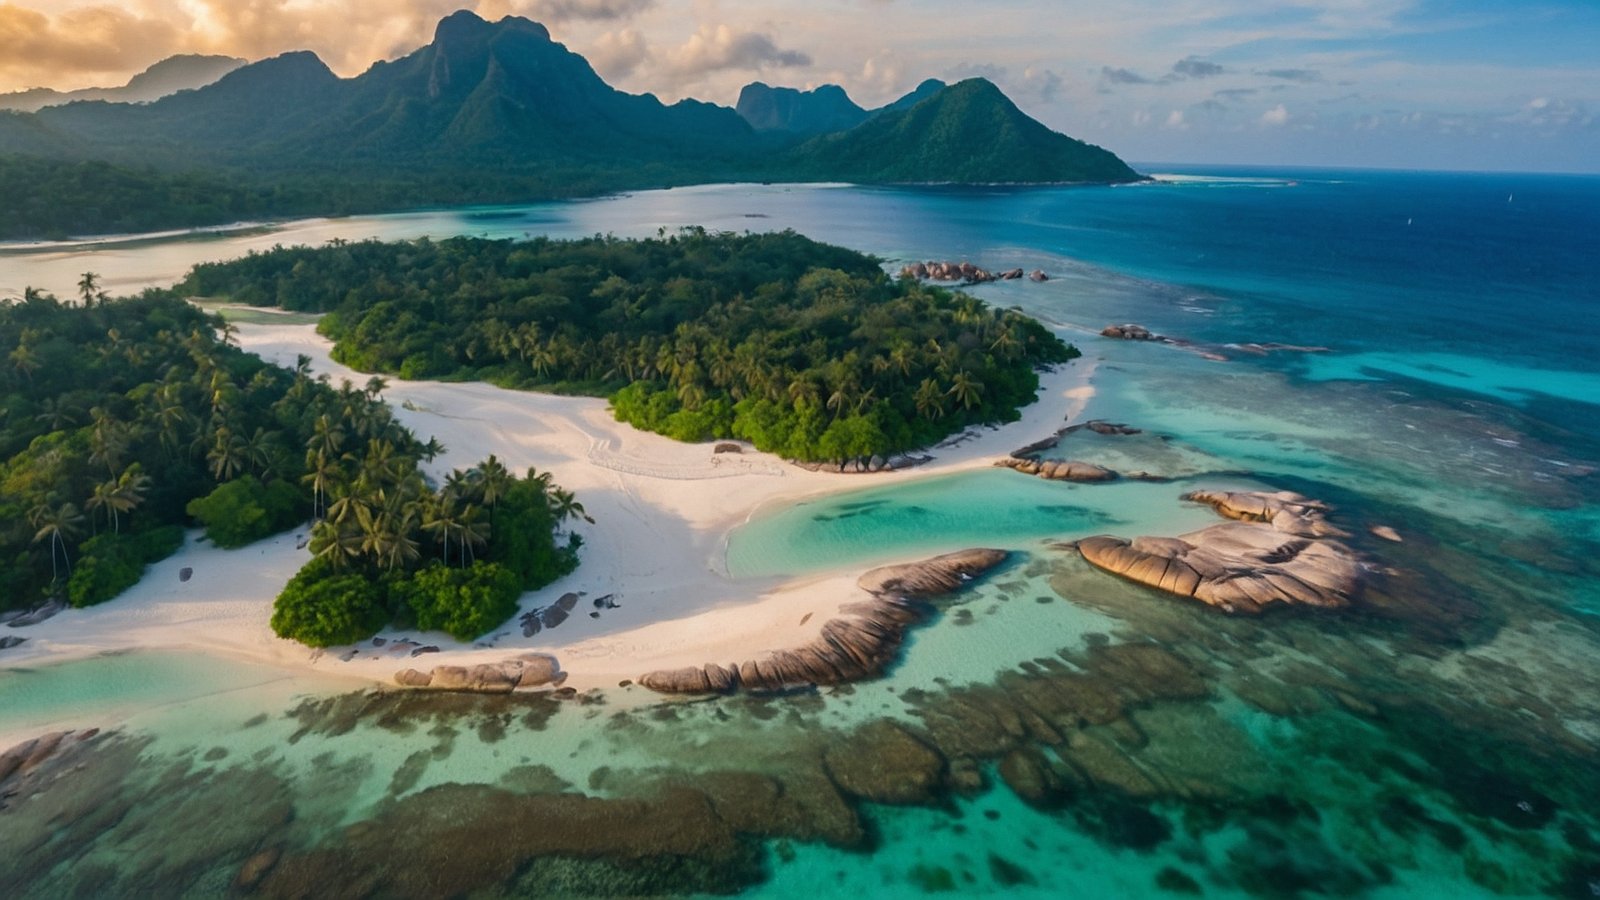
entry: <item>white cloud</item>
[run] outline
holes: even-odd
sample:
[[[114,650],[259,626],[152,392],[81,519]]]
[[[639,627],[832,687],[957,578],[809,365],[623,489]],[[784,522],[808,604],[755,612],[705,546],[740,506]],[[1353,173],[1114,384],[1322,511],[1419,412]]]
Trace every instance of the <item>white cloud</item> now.
[[[1263,113],[1259,120],[1262,125],[1267,126],[1283,126],[1289,121],[1289,113],[1285,105],[1281,103]]]
[[[630,75],[651,56],[647,42],[642,33],[632,27],[619,30],[605,32],[591,45],[585,55],[597,72],[609,81],[620,80]]]
[[[664,60],[667,71],[681,78],[690,78],[721,70],[742,70],[755,71],[767,68],[809,66],[813,60],[804,52],[780,48],[767,34],[735,29],[725,23],[714,26],[702,25],[684,44],[667,54]]]

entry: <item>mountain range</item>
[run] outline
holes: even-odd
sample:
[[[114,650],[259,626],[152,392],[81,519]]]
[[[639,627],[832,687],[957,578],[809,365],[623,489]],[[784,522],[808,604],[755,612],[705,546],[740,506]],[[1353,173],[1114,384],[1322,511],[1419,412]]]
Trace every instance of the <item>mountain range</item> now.
[[[246,64],[246,60],[230,56],[183,54],[161,60],[130,79],[127,84],[119,87],[98,87],[67,91],[39,88],[0,94],[0,110],[31,112],[47,107],[85,100],[98,100],[129,103],[148,103],[180,91],[196,89],[211,84],[227,73]]]
[[[139,104],[90,100],[0,116],[0,201],[20,199],[33,218],[52,215],[19,179],[62,187],[46,166],[72,166],[77,182],[104,181],[136,193],[139,180],[168,193],[187,178],[233,184],[227,210],[269,214],[358,212],[427,204],[503,201],[714,181],[997,182],[1126,182],[1141,177],[1111,153],[1052,131],[1023,113],[993,84],[977,78],[950,85],[930,80],[896,102],[868,112],[833,85],[805,92],[753,83],[742,92],[737,110],[691,99],[665,104],[651,94],[627,94],[608,85],[581,56],[554,41],[543,25],[515,16],[492,23],[465,11],[443,18],[429,44],[400,59],[377,63],[356,78],[340,79],[313,52],[293,52],[234,69],[206,86]]]

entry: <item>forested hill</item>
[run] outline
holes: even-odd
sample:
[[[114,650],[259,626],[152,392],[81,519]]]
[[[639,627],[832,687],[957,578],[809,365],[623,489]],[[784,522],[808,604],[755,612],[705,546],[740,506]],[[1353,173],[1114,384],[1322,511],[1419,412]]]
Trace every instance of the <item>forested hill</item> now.
[[[486,380],[509,386],[610,396],[618,419],[683,440],[737,437],[796,460],[839,461],[889,455],[929,444],[973,424],[1013,419],[1038,391],[1036,368],[1078,355],[1037,322],[1019,313],[992,308],[969,296],[886,276],[875,259],[793,234],[714,235],[692,230],[659,240],[497,241],[462,239],[283,249],[196,268],[176,289],[188,296],[227,297],[237,302],[327,312],[320,327],[335,343],[334,357],[361,370],[399,373],[402,377]]]
[[[464,11],[440,21],[433,42],[400,59],[378,63],[357,77],[342,80],[311,52],[290,53],[236,69],[212,84],[145,104],[79,102],[30,113],[0,113],[0,197],[17,213],[0,218],[0,237],[57,236],[88,231],[215,224],[233,214],[262,216],[373,211],[423,205],[521,201],[577,194],[706,182],[828,180],[936,182],[1119,182],[1139,177],[1104,150],[1085,155],[1083,145],[1028,118],[991,85],[982,91],[930,82],[864,121],[841,91],[832,97],[842,114],[793,118],[773,109],[776,128],[759,132],[733,109],[689,99],[666,105],[653,95],[619,92],[536,22],[511,16],[493,24]],[[214,183],[229,184],[226,203],[170,200],[173,185],[193,194]],[[118,204],[94,203],[97,182],[120,187]],[[833,129],[847,141],[800,146],[808,136]]]

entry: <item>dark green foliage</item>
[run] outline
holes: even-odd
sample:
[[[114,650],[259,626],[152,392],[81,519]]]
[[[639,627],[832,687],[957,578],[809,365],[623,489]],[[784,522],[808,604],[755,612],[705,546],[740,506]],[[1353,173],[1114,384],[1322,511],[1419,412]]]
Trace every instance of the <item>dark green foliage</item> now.
[[[848,131],[816,137],[792,151],[790,162],[795,170],[828,179],[870,183],[899,182],[1010,183],[1136,181],[1141,177],[1111,152],[1055,132],[1022,113],[992,82],[977,77],[954,84],[905,109],[881,114]]]
[[[86,541],[79,547],[79,557],[67,584],[67,596],[72,606],[81,608],[108,601],[138,582],[148,564],[169,556],[182,545],[183,529],[174,525],[156,527],[141,534],[101,534]]]
[[[219,340],[220,321],[165,291],[106,302],[92,277],[79,289],[89,302],[69,305],[30,289],[21,301],[0,300],[0,606],[27,606],[47,595],[66,596],[87,541],[102,533],[125,536],[188,523],[187,504],[246,474],[256,480],[270,502],[258,502],[276,528],[294,522],[304,507],[298,488],[307,463],[302,455],[319,416],[329,416],[363,436],[340,449],[351,453],[350,470],[359,467],[367,437],[378,437],[409,454],[416,442],[391,422],[384,404],[350,387],[338,391],[301,373],[274,367]],[[122,542],[99,542],[90,571],[78,579],[78,598],[104,599],[110,585],[126,584],[132,563],[105,549]],[[293,519],[282,509],[296,507]]]
[[[550,503],[551,493],[536,480],[520,480],[515,483],[493,509],[492,533],[486,556],[511,572],[515,583],[525,590],[535,590],[574,570],[577,564],[576,550],[557,546],[552,536],[559,523]]]
[[[662,240],[496,241],[465,239],[278,249],[228,263],[200,265],[178,288],[181,293],[328,313],[319,328],[335,341],[334,358],[359,369],[431,378],[492,381],[505,386],[610,395],[618,419],[689,442],[736,436],[793,459],[832,461],[887,455],[932,443],[973,424],[1011,420],[1038,390],[1036,368],[1078,355],[1037,322],[1017,312],[991,308],[969,296],[885,276],[875,259],[793,234],[715,235],[689,230]]]
[[[237,548],[284,530],[303,520],[309,509],[300,491],[292,485],[279,480],[266,485],[248,474],[220,485],[207,496],[190,501],[185,510],[205,526],[207,537],[220,548]]]
[[[516,612],[522,591],[516,574],[501,564],[479,560],[464,568],[449,567],[437,562],[407,576],[397,577],[389,581],[389,604],[401,615],[408,613],[419,629],[442,631],[461,641],[473,640],[503,623]]]
[[[377,581],[360,572],[338,572],[325,560],[314,560],[293,577],[275,601],[271,625],[276,634],[317,648],[352,643],[371,636],[386,624],[390,617],[384,602],[384,590]]]

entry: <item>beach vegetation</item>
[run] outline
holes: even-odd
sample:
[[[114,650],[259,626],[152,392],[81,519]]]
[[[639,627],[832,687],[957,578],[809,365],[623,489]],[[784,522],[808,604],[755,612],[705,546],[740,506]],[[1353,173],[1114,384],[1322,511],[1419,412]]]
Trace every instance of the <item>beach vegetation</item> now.
[[[219,485],[206,496],[192,500],[186,506],[186,511],[206,528],[206,535],[215,545],[225,548],[237,548],[277,533],[305,520],[302,492],[293,485],[281,480],[264,484],[248,473]]]
[[[168,557],[183,544],[183,529],[176,525],[162,525],[137,534],[103,533],[86,540],[79,548],[79,557],[67,584],[67,599],[73,607],[86,607],[110,600],[137,583],[149,564]]]
[[[742,438],[767,451],[806,462],[838,462],[897,454],[937,442],[972,425],[1012,420],[1036,396],[1039,369],[1074,358],[1078,352],[1021,312],[992,307],[968,295],[886,275],[877,259],[788,232],[735,235],[687,229],[648,240],[615,239],[500,241],[465,238],[278,248],[230,262],[198,265],[176,289],[182,294],[326,313],[318,328],[335,342],[334,358],[360,370],[423,378],[488,381],[507,387],[607,396],[618,420],[683,441]]]
[[[386,603],[386,593],[379,582],[359,572],[339,569],[326,559],[318,558],[305,566],[291,579],[275,601],[270,624],[274,632],[313,647],[325,647],[352,643],[372,635],[392,618]]]
[[[503,564],[478,560],[465,567],[452,567],[436,561],[407,577],[389,581],[388,599],[398,617],[409,616],[419,629],[442,631],[461,641],[469,641],[499,626],[515,613],[523,591],[517,574]]]
[[[421,474],[417,463],[444,451],[437,441],[422,443],[392,419],[380,377],[359,386],[313,377],[308,356],[281,368],[237,349],[225,322],[163,290],[115,300],[104,296],[98,275],[84,273],[75,303],[29,288],[16,300],[0,301],[0,569],[0,607],[27,606],[53,596],[83,607],[107,601],[136,582],[147,565],[175,551],[185,526],[197,521],[217,547],[238,547],[313,519],[311,547],[320,555],[297,579],[274,620],[284,635],[319,644],[380,628],[394,613],[388,591],[430,563],[474,573],[450,595],[436,591],[426,614],[460,632],[509,614],[506,598],[559,577],[576,566],[576,543],[571,535],[558,545],[561,523],[582,514],[581,503],[552,483],[548,473],[519,478],[493,457],[471,470],[451,473],[436,490]],[[469,607],[452,610],[452,595]]]

